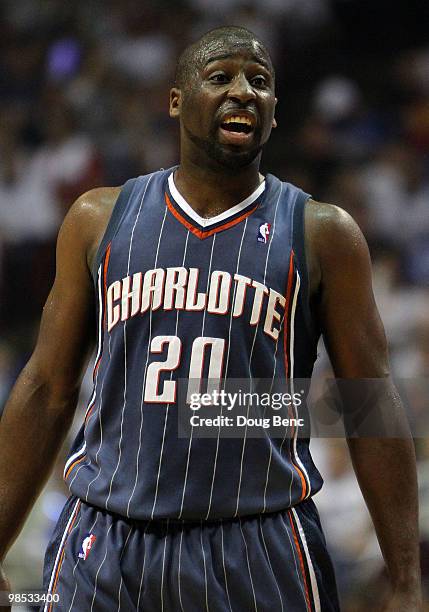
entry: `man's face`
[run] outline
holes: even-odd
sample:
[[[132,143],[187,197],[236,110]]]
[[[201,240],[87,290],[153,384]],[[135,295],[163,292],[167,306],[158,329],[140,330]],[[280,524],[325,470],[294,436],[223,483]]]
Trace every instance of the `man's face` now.
[[[180,89],[172,88],[170,100],[170,115],[180,118],[181,128],[182,152],[190,143],[211,159],[230,169],[240,168],[252,163],[270,136],[271,130],[275,126],[274,113],[276,101],[274,89],[274,78],[267,55],[257,41],[230,42],[215,41],[203,49],[197,56],[195,69],[186,84]]]

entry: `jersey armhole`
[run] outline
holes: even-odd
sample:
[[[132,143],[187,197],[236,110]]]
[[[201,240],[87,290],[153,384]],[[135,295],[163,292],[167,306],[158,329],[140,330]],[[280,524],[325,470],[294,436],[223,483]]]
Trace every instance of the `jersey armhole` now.
[[[317,335],[310,308],[309,281],[309,275],[306,257],[305,246],[305,212],[306,204],[312,196],[300,190],[295,203],[293,225],[294,229],[293,248],[299,271],[302,277],[302,302],[305,321],[310,333],[315,339]]]
[[[95,283],[97,278],[97,271],[106,250],[107,246],[111,241],[116,233],[122,220],[128,202],[132,192],[138,179],[134,178],[127,181],[122,188],[115,204],[104,234],[96,254],[92,268],[92,275]]]

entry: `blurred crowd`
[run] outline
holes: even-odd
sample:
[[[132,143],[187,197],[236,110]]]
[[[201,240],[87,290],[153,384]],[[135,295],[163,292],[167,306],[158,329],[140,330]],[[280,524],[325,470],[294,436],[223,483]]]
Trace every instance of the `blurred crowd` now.
[[[168,115],[168,91],[173,82],[176,59],[182,49],[204,31],[222,24],[244,25],[260,36],[271,51],[276,69],[278,125],[264,154],[263,170],[295,183],[319,200],[339,204],[355,217],[368,241],[374,266],[374,290],[389,341],[393,374],[405,386],[411,383],[409,409],[422,415],[427,406],[429,367],[429,41],[429,8],[419,1],[319,0],[170,0],[84,0],[2,0],[0,12],[0,408],[16,376],[31,352],[41,311],[55,273],[55,235],[68,208],[79,194],[98,185],[121,185],[127,178],[178,162],[178,128]],[[346,612],[376,609],[367,603],[382,592],[381,556],[345,451],[343,441],[316,441],[315,450],[328,485],[317,497],[335,561]],[[9,561],[17,587],[38,585],[41,553],[66,494],[58,469]],[[422,507],[422,552],[428,594],[429,552],[429,434],[427,424],[417,441]]]

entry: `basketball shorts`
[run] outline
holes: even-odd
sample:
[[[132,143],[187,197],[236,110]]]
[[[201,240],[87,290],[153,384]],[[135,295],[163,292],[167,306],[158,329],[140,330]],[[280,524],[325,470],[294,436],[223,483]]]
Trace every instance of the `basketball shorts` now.
[[[137,610],[148,612],[331,612],[339,610],[334,573],[314,503],[310,500],[280,512],[229,519],[196,522],[169,519],[153,521],[130,521],[84,503],[75,497],[70,497],[59,519],[45,556],[44,587],[54,601],[41,608],[47,612],[132,612]]]

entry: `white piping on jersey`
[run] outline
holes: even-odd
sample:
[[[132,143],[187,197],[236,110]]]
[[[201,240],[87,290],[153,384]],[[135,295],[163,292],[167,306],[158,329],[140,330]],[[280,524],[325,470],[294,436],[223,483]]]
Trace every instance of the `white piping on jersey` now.
[[[274,214],[272,235],[268,246],[264,271],[263,284],[265,285],[269,258],[271,247],[275,234],[277,212],[279,203],[283,190],[283,183],[281,183],[276,203]],[[238,515],[241,487],[243,467],[244,455],[247,436],[247,424],[250,406],[248,405],[246,423],[243,441],[241,457],[239,482],[237,494],[236,510],[234,516]],[[249,358],[249,368],[250,388],[250,392],[252,392],[252,384],[253,378],[251,368],[251,364],[257,335],[259,327],[259,320],[255,329]],[[270,439],[270,448],[271,450],[272,443]]]
[[[98,302],[98,310],[99,314],[98,321],[98,330],[97,351],[94,363],[97,370],[95,377],[93,392],[85,413],[84,422],[86,422],[86,417],[94,404],[96,399],[98,378],[100,366],[99,360],[102,352],[102,339],[104,311],[104,306],[102,296],[102,264],[99,265],[98,272],[97,288]]]
[[[220,214],[210,218],[203,218],[192,208],[180,193],[175,185],[173,176],[174,172],[172,172],[168,178],[168,183],[171,194],[175,201],[186,214],[202,227],[209,227],[227,219],[238,213],[254,202],[264,191],[266,187],[266,183],[265,178],[260,184],[254,192],[249,196],[236,205]]]
[[[229,594],[227,577],[225,559],[224,541],[223,522],[221,518],[221,539],[222,559],[223,569],[224,575],[226,592],[230,610],[230,612],[232,612],[232,610],[230,598]]]
[[[122,590],[123,578],[121,574],[120,584],[118,594],[118,605],[117,612],[120,612],[121,606],[120,599],[121,601],[121,592]]]
[[[102,291],[102,272],[103,264],[101,263],[98,270],[98,310],[99,314],[98,337],[98,349],[95,364],[97,364],[101,358],[103,342],[102,343],[103,331],[104,307]],[[98,381],[101,364],[101,361],[98,365],[95,377],[93,393],[85,414],[84,421],[84,432],[89,421],[93,417],[94,411],[86,421],[87,415],[96,402],[98,387]],[[88,456],[85,461],[79,465],[75,472],[73,477],[69,483],[69,489],[73,484],[73,483],[82,469],[91,463],[91,460]],[[104,378],[102,382],[100,401],[100,409],[101,407],[102,391],[104,383]],[[64,472],[64,476],[67,472],[69,462],[67,462]],[[86,450],[86,442],[85,440],[83,451],[84,453]]]
[[[266,513],[266,495],[268,486],[270,470],[271,466],[272,458],[272,453],[273,445],[271,439],[270,442],[270,451],[267,469],[266,476],[264,491],[263,500],[263,504],[262,513]]]
[[[76,596],[77,588],[76,570],[81,560],[79,557],[78,557],[72,571],[72,575],[75,581],[75,587],[68,612],[72,612],[71,611],[73,607],[75,596]],[[96,517],[89,530],[89,533],[92,533],[94,529],[99,517],[99,513],[97,511]],[[81,518],[79,518],[79,520],[75,527],[73,527],[72,532],[73,532],[75,528],[77,528],[80,522]]]
[[[140,582],[139,589],[137,604],[137,610],[141,609],[140,608],[140,600],[142,589],[144,576],[145,572],[146,556],[146,532],[148,527],[151,521],[147,521],[143,533],[143,543],[144,553],[142,571]]]
[[[90,611],[91,612],[93,611],[97,590],[97,588],[98,576],[105,561],[107,557],[108,547],[109,541],[108,543],[109,534],[113,526],[113,520],[109,527],[106,534],[106,542],[105,553],[103,558],[99,566],[95,576],[94,589],[92,601]]]
[[[270,445],[270,451],[266,475],[263,500],[263,507],[262,512],[266,512],[266,496],[268,485],[272,458],[273,444],[272,440],[268,437]],[[281,192],[280,191],[279,197],[276,203],[273,224],[273,231],[269,246],[268,247],[266,266],[264,273],[264,281],[266,275],[267,265],[269,254],[271,248],[272,240],[275,234],[276,224],[276,219]],[[278,342],[280,335],[279,333],[275,343],[275,348],[273,358],[274,367],[273,368],[272,380],[269,392],[271,392],[272,387],[274,383],[276,370],[276,357],[278,345]],[[282,319],[280,323],[280,329],[282,329],[284,317],[286,316],[286,307],[284,313]],[[256,333],[253,340],[251,356],[252,355],[256,337]],[[251,357],[249,363],[249,372],[250,370],[250,363]],[[264,418],[265,416],[265,408],[264,410]],[[287,303],[285,306],[287,307]]]
[[[319,612],[321,611],[319,594],[317,581],[314,570],[306,539],[304,530],[298,516],[298,514],[293,506],[291,509],[297,524],[299,533],[303,546],[308,566],[310,578],[311,586],[312,593],[315,607],[315,612]]]
[[[259,612],[258,611],[256,600],[256,596],[252,577],[249,559],[248,548],[246,540],[243,531],[242,526],[241,519],[239,516],[239,525],[245,548],[247,565],[248,569],[251,586],[254,604],[254,606],[255,612]]]
[[[119,563],[121,563],[124,554],[133,528],[134,527],[130,526],[130,529],[122,549],[119,560]],[[121,597],[123,582],[123,577],[121,573],[121,575],[120,584],[118,592],[118,605],[117,612],[120,612],[121,608]]]
[[[74,519],[76,513],[81,502],[79,498],[75,504],[71,513],[68,521],[64,530],[62,538],[57,553],[51,576],[48,589],[48,594],[51,594],[52,589],[54,580],[57,570],[60,558],[67,539],[68,531],[71,524]],[[51,603],[47,602],[44,608],[44,612],[47,612],[49,604]]]
[[[101,413],[103,398],[103,393],[105,378],[103,377],[100,391],[99,408],[97,412],[100,430],[100,439],[99,446],[96,453],[95,458],[95,464],[98,464],[98,458],[101,448],[103,441],[103,433],[102,426]],[[70,488],[78,475],[81,469],[88,466],[91,462],[91,458],[87,456],[87,460],[78,467],[73,478],[69,484]],[[90,486],[93,482],[97,480],[101,473],[101,467],[102,466],[98,465],[98,471],[97,475],[88,483],[85,499],[86,503],[88,501],[89,491]],[[109,359],[111,358],[110,349],[111,336],[109,334],[108,348],[109,346]],[[88,419],[86,426],[94,415],[95,410]],[[97,372],[97,379],[98,375],[99,370]]]
[[[225,384],[226,381],[228,370],[230,351],[230,343],[231,333],[233,314],[233,308],[231,308],[229,329],[229,333],[227,347],[228,345],[227,352],[227,356],[225,368]],[[247,227],[248,218],[246,218],[241,239],[238,253],[237,264],[235,274],[238,274],[240,263],[242,247]],[[233,297],[233,302],[235,301],[235,297],[236,293],[237,285],[235,285],[235,289]]]
[[[203,533],[202,520],[200,523],[200,541],[203,558],[204,575],[205,583],[205,598],[206,612],[211,612],[209,611],[208,596],[208,588],[207,575],[206,560],[203,543]]]
[[[140,417],[139,444],[136,459],[136,476],[134,486],[127,505],[127,516],[129,519],[129,514],[130,504],[135,492],[137,485],[139,473],[139,463],[142,441],[142,436],[144,417],[143,405],[144,401],[144,392],[146,381],[150,349],[152,337],[152,316],[153,312],[150,308],[149,317],[149,328],[148,343],[145,366],[144,370],[142,387],[140,409]],[[157,264],[161,240],[162,235],[167,213],[167,207],[165,207],[164,214],[160,230],[159,235],[155,257],[154,266],[156,269]]]
[[[94,415],[94,410],[87,420],[86,418],[89,413],[95,402],[96,396],[96,387],[94,386],[93,394],[92,395],[86,411],[85,416],[84,423],[86,420],[85,427],[86,429],[87,424],[91,419]],[[98,372],[97,370],[96,379],[98,376]]]
[[[99,265],[98,272],[98,280],[97,284],[98,292],[99,319],[98,324],[98,348],[94,364],[98,364],[97,363],[101,355],[103,331],[103,318],[104,314],[103,310],[102,289],[101,281],[102,273],[102,264]]]
[[[74,461],[76,459],[81,455],[84,455],[86,450],[86,441],[85,441],[80,449],[69,458],[65,466],[64,471],[64,478],[66,474],[69,467]]]
[[[118,461],[110,481],[109,492],[105,502],[105,509],[108,510],[108,503],[110,499],[114,479],[118,471],[121,460],[122,452],[123,427],[126,403],[127,403],[127,340],[126,333],[127,321],[125,321],[123,328],[124,354],[124,381],[123,402],[120,429],[120,437],[118,445]],[[141,211],[147,190],[153,176],[153,173],[147,180],[140,202],[140,203],[133,226],[131,233],[129,246],[127,266],[127,276],[129,275],[131,254],[133,243],[135,229],[140,216]]]
[[[163,555],[162,560],[162,568],[161,583],[160,587],[161,607],[161,612],[165,611],[164,610],[164,598],[163,600],[164,592],[164,579],[165,565],[166,547],[168,534],[169,520],[168,518],[167,520],[166,529],[166,533],[164,539]]]
[[[274,572],[272,566],[270,558],[266,544],[265,538],[262,527],[262,518],[260,514],[258,518],[258,519],[260,531],[263,543],[269,566],[275,582],[279,596],[281,607],[281,612],[283,612],[284,611],[283,602],[279,586]]]
[[[71,612],[74,602],[77,591],[77,581],[75,578],[75,571],[80,560],[79,556],[74,566],[72,571],[72,575],[75,580],[75,586],[73,594],[70,605],[68,611],[69,612]]]
[[[266,260],[265,264],[263,284],[265,285],[266,281],[266,276],[268,264],[268,261],[272,243],[275,235],[275,229],[276,217],[279,203],[283,190],[283,184],[282,182],[279,190],[279,194],[276,203],[273,224],[273,229],[270,241],[268,246]],[[249,377],[252,381],[253,378],[251,370],[251,363],[253,355],[256,338],[257,333],[259,328],[259,320],[256,326],[253,340],[250,354],[249,359]]]
[[[167,404],[166,407],[164,423],[163,435],[160,454],[158,471],[156,485],[154,500],[151,515],[151,519],[153,519],[157,500],[160,476],[163,457],[166,431],[169,412],[170,404]],[[182,267],[184,267],[186,257],[189,235],[190,233],[188,229],[185,244],[182,263]],[[175,336],[177,337],[178,334],[179,310],[177,310],[176,317]],[[170,373],[170,382],[173,377],[173,370]],[[166,207],[165,211],[168,209]]]
[[[291,341],[292,338],[290,336],[289,349],[289,355],[291,370],[291,377],[293,381],[294,360],[294,356],[293,351],[294,346]],[[291,502],[292,492],[292,486],[294,478],[295,473],[292,469],[291,478],[289,486],[289,503]],[[292,465],[292,454],[291,441],[289,440],[288,448],[289,450],[289,459]],[[280,452],[282,451],[283,445],[287,438],[287,430],[280,446]],[[291,328],[292,326],[292,322],[294,319],[294,314],[296,313],[291,313]],[[295,415],[296,417],[296,409],[293,403],[294,409]],[[298,276],[296,281],[298,284]],[[293,439],[292,441],[292,448],[293,446]],[[295,452],[292,453],[295,455]]]
[[[269,462],[267,470],[265,487],[264,492],[264,504],[262,512],[266,512],[266,494],[268,485],[270,468],[271,467],[273,444],[270,438],[270,453]],[[277,338],[275,347],[274,358],[274,367],[272,381],[270,388],[270,393],[274,382],[277,362],[276,357],[278,346],[278,338]],[[281,442],[279,450],[281,455],[282,448],[285,441],[287,437],[288,428],[286,428],[284,437]],[[287,309],[285,309],[283,316],[280,322],[280,329],[282,329],[284,324],[284,320],[287,315]],[[293,479],[293,472],[292,475],[289,490],[289,500],[291,497],[291,487]],[[264,411],[264,417],[265,415],[265,409]]]
[[[130,529],[127,536],[121,552],[120,557],[120,561],[121,561],[125,553],[126,548],[130,537],[133,530],[133,526],[130,526]]]
[[[218,432],[215,456],[210,493],[209,504],[206,516],[206,520],[208,519],[211,508],[214,485],[217,466],[218,453],[219,449],[221,427],[219,424]],[[233,318],[233,309],[231,307],[229,327],[229,332],[227,346],[227,356],[224,377],[224,389],[226,382],[228,369],[230,352],[232,322]],[[236,275],[238,273],[240,262],[243,242],[246,231],[248,219],[246,217],[237,258]],[[221,404],[220,417],[222,418],[223,405]],[[240,483],[241,481],[241,473],[240,475]],[[234,300],[235,298],[235,291],[234,293]]]
[[[97,274],[97,284],[98,306],[98,313],[99,315],[98,326],[97,351],[94,363],[96,365],[100,358],[102,345],[102,323],[104,314],[103,309],[103,305],[101,285],[101,273],[103,264],[101,263],[99,266]],[[84,442],[83,446],[74,454],[68,459],[64,467],[63,476],[65,478],[69,467],[78,456],[85,453],[86,447],[86,442]],[[84,423],[87,414],[95,402],[98,379],[98,375],[100,367],[98,367],[94,383],[94,387],[92,395],[85,413]],[[73,479],[74,480],[76,473]]]
[[[180,538],[179,550],[178,569],[178,590],[180,607],[182,612],[184,612],[184,611],[181,594],[181,557],[182,551],[183,529],[183,522],[182,524],[182,528]]]
[[[182,496],[180,512],[178,518],[182,517],[184,502],[185,493],[187,484],[188,473],[190,460],[190,456],[193,437],[193,430],[194,426],[192,424],[191,429],[190,438],[188,448],[187,461],[186,466],[184,483],[182,492]],[[211,272],[213,255],[214,247],[216,239],[216,233],[214,233],[213,236],[211,251],[209,265],[207,281],[207,285],[206,292],[208,292],[209,285]],[[203,316],[201,336],[204,336],[205,321],[206,315],[206,309],[203,310]]]
[[[85,499],[86,503],[88,501],[89,491],[91,485],[97,480],[101,473],[101,467],[98,463],[98,457],[102,446],[103,440],[103,432],[101,414],[103,397],[104,381],[104,377],[103,379],[100,392],[100,404],[98,412],[98,418],[100,430],[100,439],[99,446],[96,453],[95,458],[95,464],[98,465],[98,472],[96,476],[88,483]],[[110,347],[111,339],[111,335],[109,335],[109,340],[108,344],[109,350],[109,359],[111,358]],[[79,471],[77,470],[75,478]]]
[[[211,274],[212,265],[213,253],[216,240],[216,234],[214,234],[213,237],[212,245],[209,264],[209,268],[207,280],[206,294],[208,294],[209,290]],[[206,311],[206,307],[203,312],[202,332],[201,335],[204,336],[205,321],[207,309]]]
[[[264,500],[263,505],[262,513],[265,513],[266,509],[266,496],[272,459],[273,445],[272,441],[269,437],[270,445],[270,452],[267,469],[263,500]],[[277,362],[276,358],[280,333],[275,344],[275,348],[273,358],[273,372],[272,379],[269,391],[270,394],[274,384],[276,369]],[[286,315],[287,310],[285,309],[284,313],[280,322],[280,329],[282,329],[284,324],[284,320]],[[265,416],[265,412],[266,408],[264,408],[263,418]]]
[[[71,612],[74,602],[77,590],[77,582],[75,579],[75,586],[69,609],[68,608],[68,612]],[[79,557],[73,568],[72,575],[75,576],[75,571],[80,560]]]
[[[301,591],[306,605],[306,609],[308,609],[307,606],[305,593],[304,578],[302,574],[299,570],[296,556],[296,552],[294,544],[292,543],[291,536],[289,530],[291,528],[285,521],[282,515],[283,514],[279,514],[280,519],[286,531],[289,541],[293,556],[295,567],[296,572]]]
[[[291,314],[290,337],[290,369],[291,391],[292,397],[294,397],[294,325],[297,299],[300,288],[300,276],[297,270],[296,275],[296,283],[293,300]],[[310,495],[311,489],[311,485],[309,476],[298,454],[297,447],[298,427],[296,427],[294,432],[293,441],[293,449],[294,455],[299,466],[304,474],[307,485],[307,489],[305,497],[306,498]],[[297,419],[298,417],[298,410],[293,401],[292,403]]]
[[[81,469],[88,466],[91,462],[91,460],[88,456],[85,461],[79,465],[77,469],[76,468],[75,473],[72,479],[69,484],[69,488],[71,487],[74,481],[78,475]]]

